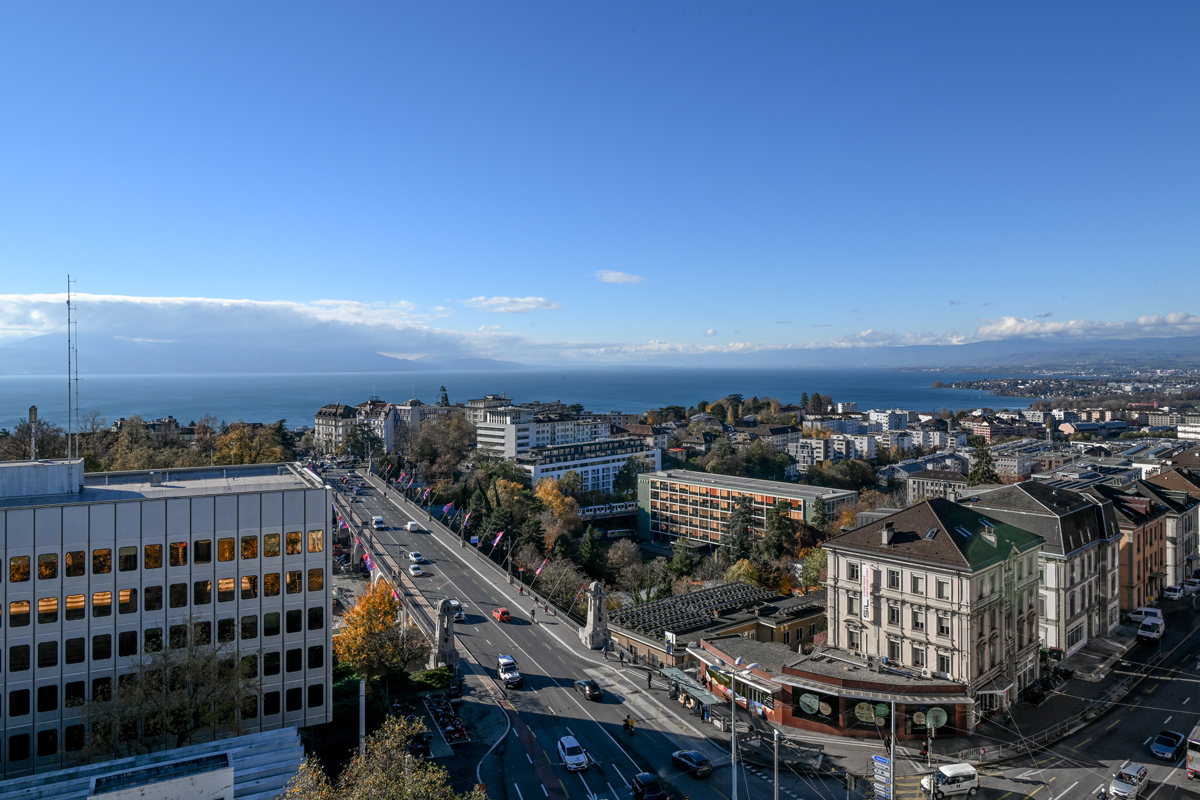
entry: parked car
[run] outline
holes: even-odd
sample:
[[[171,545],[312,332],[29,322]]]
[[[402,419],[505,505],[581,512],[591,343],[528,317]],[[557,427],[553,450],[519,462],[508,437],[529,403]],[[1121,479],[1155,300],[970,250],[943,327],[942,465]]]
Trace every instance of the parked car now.
[[[1173,731],[1163,730],[1154,740],[1151,745],[1151,754],[1158,758],[1174,761],[1180,758],[1187,739],[1183,734]]]
[[[931,780],[933,787],[933,796],[939,800],[944,797],[965,794],[973,798],[978,792],[980,787],[978,772],[972,765],[960,763],[941,766],[932,775],[927,775],[921,779],[921,788],[926,797],[930,792]]]
[[[587,754],[574,736],[565,736],[559,739],[557,748],[560,761],[570,771],[581,771],[587,769],[589,762]]]
[[[703,777],[711,775],[713,770],[711,762],[699,751],[691,750],[680,750],[672,753],[672,761],[673,765],[685,772],[689,773],[695,777]]]
[[[1178,600],[1182,598],[1184,593],[1182,585],[1174,585],[1166,587],[1163,591],[1163,597],[1168,600]]]
[[[1194,578],[1189,578],[1184,580],[1183,584],[1183,588],[1185,595],[1191,595],[1200,592],[1200,579]]]
[[[422,569],[419,565],[414,563],[408,567],[408,571],[409,575],[415,577],[425,575]]]
[[[576,680],[574,683],[575,689],[584,695],[586,699],[600,701],[603,697],[603,692],[601,688],[594,680]]]
[[[509,610],[504,607],[493,609],[493,615],[496,620],[500,622],[511,622],[511,616]]]
[[[425,561],[424,557],[417,551],[409,551],[408,558],[412,563],[417,564],[424,563]]]
[[[1164,618],[1161,609],[1150,607],[1139,607],[1133,611],[1129,612],[1128,616],[1130,620],[1140,623],[1149,617],[1155,617],[1159,619]]]
[[[669,796],[663,789],[656,776],[650,773],[638,773],[631,781],[632,796],[641,800],[668,800]]]
[[[1137,632],[1137,636],[1141,639],[1148,640],[1160,640],[1165,630],[1165,623],[1162,619],[1148,618],[1142,622]]]
[[[1144,765],[1127,761],[1113,777],[1108,790],[1109,795],[1132,800],[1137,797],[1142,786],[1148,781],[1148,770]]]

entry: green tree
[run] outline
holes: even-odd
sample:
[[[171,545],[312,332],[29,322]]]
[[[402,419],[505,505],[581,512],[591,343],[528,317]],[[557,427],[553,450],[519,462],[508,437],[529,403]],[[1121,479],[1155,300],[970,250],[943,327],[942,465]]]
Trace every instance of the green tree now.
[[[426,480],[438,485],[445,485],[453,482],[457,475],[459,467],[475,444],[475,428],[462,413],[452,412],[446,415],[422,424],[418,433],[409,444],[409,458],[416,463]]]
[[[689,545],[686,539],[679,537],[672,542],[673,557],[669,563],[669,569],[678,579],[691,575],[697,563],[696,551]]]
[[[827,533],[831,520],[827,510],[825,501],[818,499],[814,501],[814,507],[809,521],[810,525],[823,533]]]
[[[752,500],[749,496],[743,495],[736,500],[726,520],[721,543],[721,554],[725,564],[732,565],[743,559],[749,559],[753,553],[754,545],[751,529],[755,522]]]
[[[578,415],[585,413],[585,407],[581,404],[576,403],[568,406],[567,409],[568,413]]]
[[[776,505],[767,509],[765,516],[765,532],[761,544],[761,548],[766,560],[773,561],[787,555],[791,555],[796,548],[796,522],[790,518],[790,504],[785,501],[779,501]]]
[[[561,533],[554,539],[551,551],[551,557],[555,559],[568,560],[574,560],[575,550],[574,544],[570,536],[565,533]]]
[[[974,448],[971,459],[971,467],[967,477],[968,486],[974,486],[985,484],[1000,483],[1000,478],[995,467],[989,448],[985,442],[981,442]]]
[[[562,495],[573,498],[579,498],[583,493],[583,480],[579,473],[573,470],[568,470],[557,482],[557,486]]]
[[[636,494],[639,475],[647,470],[647,462],[631,456],[619,469],[613,480],[613,492],[622,498],[628,500],[634,498]]]
[[[804,588],[819,586],[821,582],[821,574],[827,567],[827,551],[820,547],[812,548],[802,562],[801,577],[801,582]]]
[[[599,542],[599,530],[589,525],[583,535],[579,544],[578,563],[583,571],[594,577],[600,575],[600,570],[602,554]]]
[[[443,407],[450,407],[450,402],[446,388],[443,384],[439,389],[439,399],[436,406]]]
[[[284,456],[284,460],[289,461],[294,460],[296,456],[297,442],[295,435],[286,425],[286,420],[282,419],[275,424],[272,432],[273,444],[278,447]]]

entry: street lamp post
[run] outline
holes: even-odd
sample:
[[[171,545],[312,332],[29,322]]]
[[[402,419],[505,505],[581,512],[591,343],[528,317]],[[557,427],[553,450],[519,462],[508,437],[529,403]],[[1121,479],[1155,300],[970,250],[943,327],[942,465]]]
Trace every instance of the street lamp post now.
[[[731,709],[731,800],[737,800],[738,796],[737,765],[737,740],[736,691],[737,671],[731,668],[730,673]],[[748,671],[759,666],[757,662],[747,663],[745,658],[739,656],[735,661],[735,667]],[[749,702],[747,696],[747,704],[749,713]]]

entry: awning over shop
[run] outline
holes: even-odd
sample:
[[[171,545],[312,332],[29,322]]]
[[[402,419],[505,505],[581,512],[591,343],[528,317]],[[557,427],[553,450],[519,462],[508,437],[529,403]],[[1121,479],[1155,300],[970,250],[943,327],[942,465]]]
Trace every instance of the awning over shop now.
[[[808,691],[849,698],[882,702],[894,701],[906,704],[937,705],[973,703],[973,698],[965,695],[933,694],[933,695],[912,693],[899,686],[893,694],[849,688],[786,676],[776,676],[775,680],[779,683]]]
[[[706,705],[714,705],[724,703],[721,699],[711,693],[702,685],[682,670],[672,667],[666,667],[661,670],[662,674],[670,680],[678,684],[682,691]]]

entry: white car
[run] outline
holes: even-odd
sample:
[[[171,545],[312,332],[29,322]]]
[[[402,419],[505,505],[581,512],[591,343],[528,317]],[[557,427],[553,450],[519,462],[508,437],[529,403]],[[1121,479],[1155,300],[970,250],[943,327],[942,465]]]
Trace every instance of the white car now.
[[[559,741],[557,747],[561,763],[570,771],[581,771],[587,769],[589,760],[586,752],[574,736],[564,736]]]
[[[408,555],[408,559],[415,564],[425,563],[424,557],[417,551],[410,551]]]
[[[382,516],[374,516],[372,521],[373,523],[373,527],[377,530],[384,530],[386,527]]]
[[[447,601],[450,605],[452,616],[455,622],[466,622],[466,617],[465,612],[461,603],[456,599],[449,599]]]
[[[1191,595],[1200,592],[1200,579],[1194,578],[1188,578],[1183,583],[1183,590],[1185,595]]]
[[[1176,585],[1166,587],[1163,591],[1163,597],[1168,600],[1177,600],[1181,599],[1184,593],[1182,586]]]
[[[421,576],[425,574],[419,565],[414,563],[409,566],[408,570],[409,576]]]

